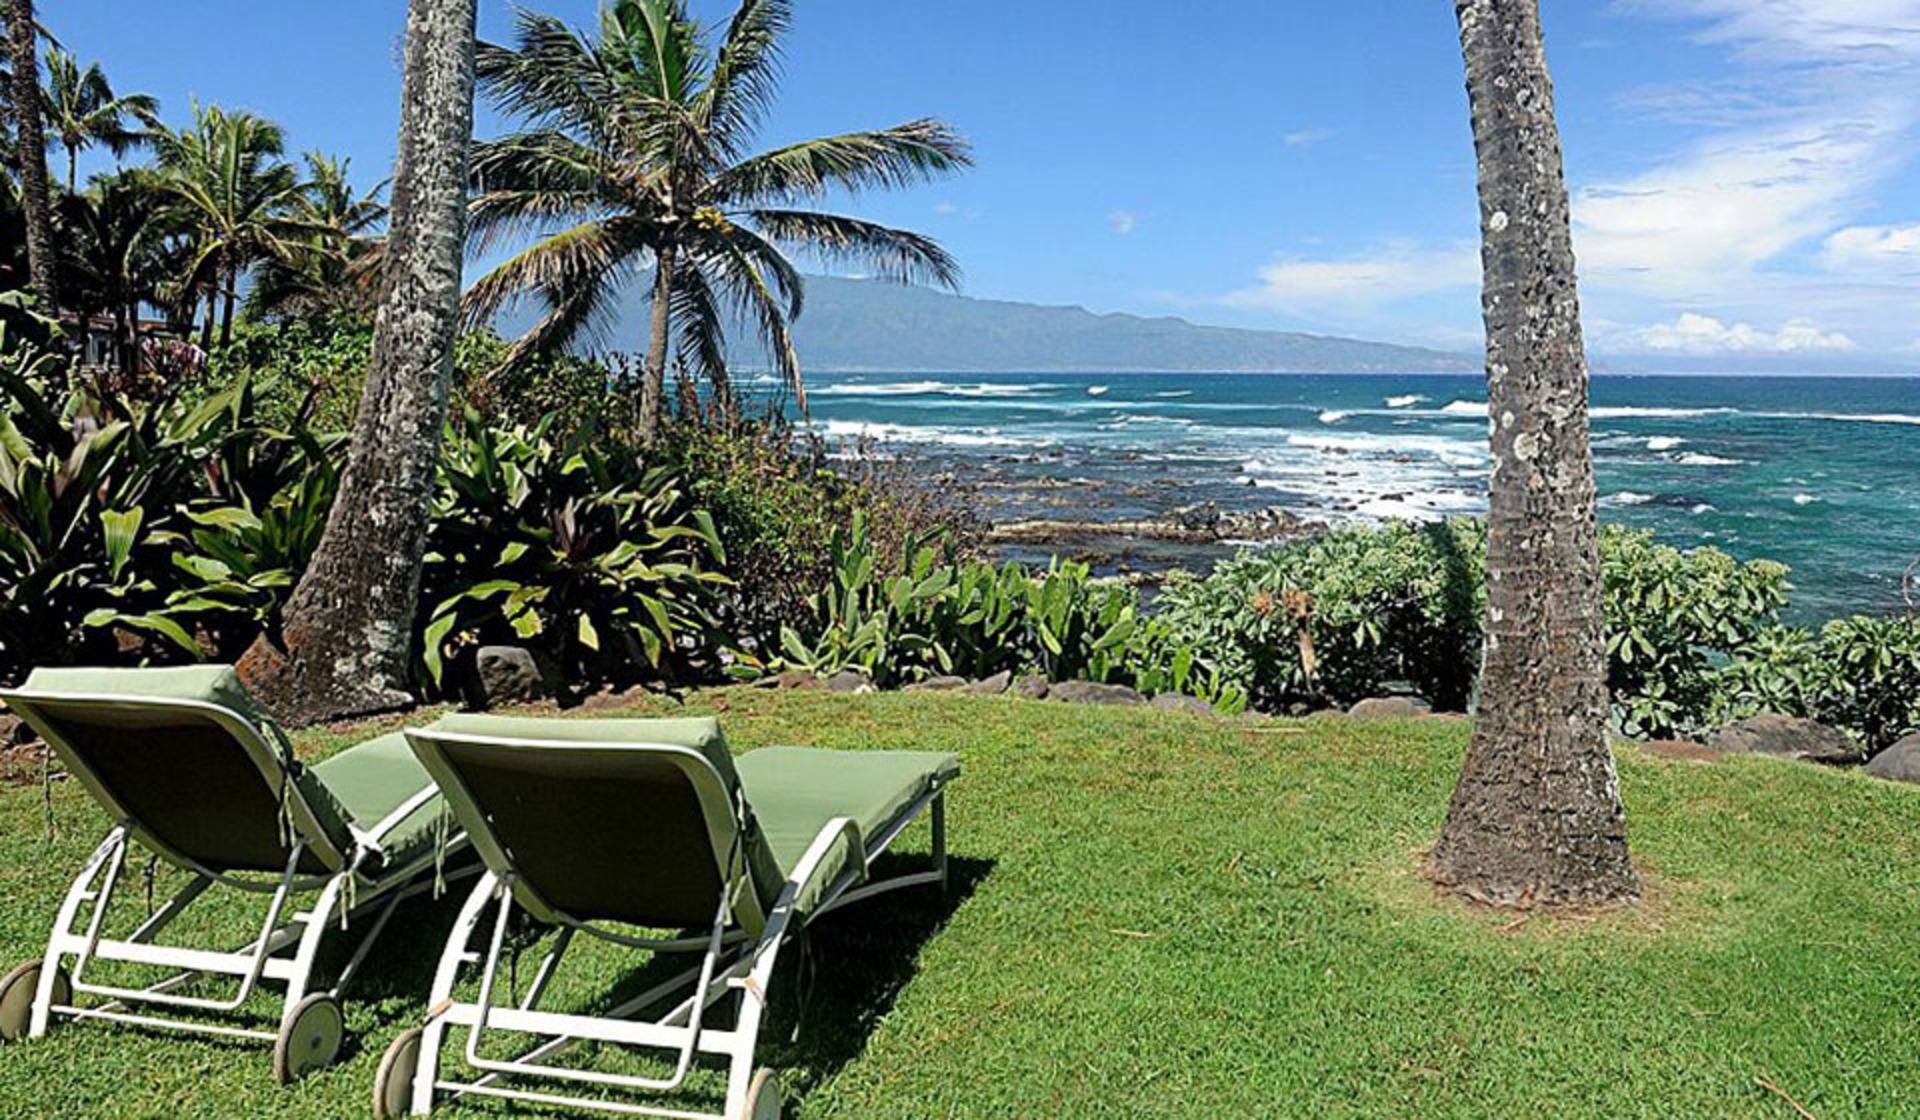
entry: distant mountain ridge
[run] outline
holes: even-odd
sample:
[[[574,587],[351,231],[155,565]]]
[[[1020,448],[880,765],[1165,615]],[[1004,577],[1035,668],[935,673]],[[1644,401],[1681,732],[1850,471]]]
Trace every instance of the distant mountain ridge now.
[[[1342,337],[1197,325],[1175,317],[1149,318],[1123,313],[1097,314],[1077,306],[1051,306],[975,298],[891,283],[816,276],[807,278],[805,311],[795,324],[795,342],[805,368],[826,372],[991,371],[1044,372],[1462,372],[1478,370],[1478,361],[1459,354]],[[763,365],[765,356],[747,343],[735,347],[735,358],[742,365]],[[622,338],[635,332],[622,325]]]

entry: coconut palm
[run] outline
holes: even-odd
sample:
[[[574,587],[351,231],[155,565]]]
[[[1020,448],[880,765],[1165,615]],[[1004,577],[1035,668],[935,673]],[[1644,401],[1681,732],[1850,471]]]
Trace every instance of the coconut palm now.
[[[312,152],[305,156],[306,180],[291,210],[291,216],[313,229],[303,240],[289,246],[288,256],[265,259],[257,269],[246,305],[250,316],[322,314],[333,311],[370,311],[377,297],[376,284],[385,242],[380,232],[388,216],[384,181],[361,193],[350,182],[349,160]]]
[[[475,284],[466,299],[470,315],[481,320],[519,299],[536,295],[546,312],[515,346],[513,358],[603,332],[623,291],[651,265],[649,332],[639,408],[639,431],[649,441],[657,431],[669,348],[726,396],[726,322],[733,317],[749,322],[804,408],[804,389],[788,323],[802,310],[802,279],[785,251],[798,248],[829,264],[847,263],[891,279],[954,286],[957,266],[942,248],[923,235],[801,205],[835,190],[900,187],[968,164],[966,143],[942,122],[923,118],[885,129],[820,138],[750,155],[749,146],[776,93],[781,42],[791,22],[788,0],[743,0],[714,51],[682,0],[617,0],[602,7],[596,37],[548,16],[522,11],[512,46],[480,44],[477,73],[496,107],[527,130],[475,145],[470,216],[475,251],[485,252],[507,238],[540,237]]]
[[[162,288],[178,264],[175,244],[179,217],[157,175],[146,169],[130,169],[95,177],[84,192],[63,196],[60,206],[63,259],[62,289],[71,309],[84,316],[110,317],[114,325],[115,363],[123,379],[130,381],[139,374],[139,324],[142,307],[158,302]]]
[[[82,68],[74,54],[56,47],[46,53],[47,80],[43,102],[49,134],[64,148],[67,158],[67,187],[70,194],[76,190],[78,153],[97,144],[107,147],[116,157],[148,141],[157,125],[158,101],[146,94],[116,95],[97,62]]]
[[[409,0],[405,45],[400,138],[388,248],[389,260],[375,323],[372,357],[342,481],[321,543],[288,602],[277,643],[262,636],[239,666],[263,700],[288,722],[305,723],[405,706],[432,492],[453,374],[453,345],[458,331],[468,152],[472,129],[476,0]]]
[[[1436,880],[1484,902],[1511,906],[1608,903],[1635,896],[1639,883],[1628,853],[1623,805],[1610,744],[1594,468],[1589,437],[1588,376],[1579,312],[1567,193],[1537,0],[1456,0],[1478,164],[1492,461],[1486,566],[1489,610],[1478,714],[1471,746],[1428,869]]]
[[[179,131],[160,129],[153,139],[164,180],[182,212],[193,237],[194,252],[178,285],[188,306],[204,297],[208,312],[202,340],[209,343],[217,316],[221,343],[229,342],[241,276],[258,263],[295,254],[303,239],[319,231],[296,213],[303,189],[294,168],[282,159],[285,135],[278,125],[250,113],[195,105],[193,126]]]
[[[12,96],[10,111],[14,134],[14,165],[19,178],[31,279],[34,290],[48,308],[58,308],[57,259],[52,222],[52,206],[45,159],[45,135],[41,107],[38,55],[39,29],[32,0],[9,0],[8,16],[9,86]]]

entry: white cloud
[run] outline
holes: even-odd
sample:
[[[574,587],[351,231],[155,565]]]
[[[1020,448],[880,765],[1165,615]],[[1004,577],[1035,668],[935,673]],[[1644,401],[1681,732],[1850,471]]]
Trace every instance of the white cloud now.
[[[1911,271],[1920,268],[1920,224],[1893,226],[1858,226],[1841,229],[1828,236],[1823,245],[1822,263],[1833,271]]]
[[[1226,294],[1220,299],[1229,306],[1296,313],[1326,310],[1371,309],[1403,298],[1478,284],[1480,267],[1477,247],[1469,243],[1436,249],[1405,242],[1389,242],[1366,254],[1339,258],[1284,258],[1259,269],[1260,284]]]
[[[1122,237],[1134,233],[1139,226],[1140,216],[1133,212],[1121,209],[1115,209],[1109,216],[1109,223],[1114,232]]]
[[[1656,352],[1695,355],[1746,353],[1794,354],[1844,352],[1859,349],[1855,341],[1843,333],[1823,331],[1810,321],[1801,319],[1790,320],[1771,332],[1744,322],[1726,323],[1714,317],[1685,311],[1672,322],[1652,325],[1633,333],[1632,340],[1642,348]]]
[[[1320,143],[1333,137],[1335,133],[1330,129],[1311,127],[1289,131],[1282,136],[1282,142],[1289,147],[1307,147]]]

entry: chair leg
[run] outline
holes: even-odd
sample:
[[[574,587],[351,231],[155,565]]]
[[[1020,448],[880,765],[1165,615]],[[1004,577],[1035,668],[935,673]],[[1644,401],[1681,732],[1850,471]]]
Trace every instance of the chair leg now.
[[[108,899],[90,890],[103,867],[111,861],[124,860],[128,831],[123,824],[113,829],[97,848],[80,873],[75,877],[57,914],[50,938],[30,1015],[28,1038],[44,1037],[50,1027],[52,998],[62,964],[75,937],[73,927],[82,905],[91,900],[96,908],[104,907]]]
[[[499,890],[499,879],[490,871],[482,875],[467,898],[446,943],[430,993],[428,1017],[424,1028],[418,1066],[414,1077],[411,1112],[416,1116],[428,1116],[433,1108],[440,1053],[446,1030],[442,1012],[451,1003],[460,968],[468,956],[468,949],[484,908]]]
[[[304,923],[290,974],[287,979],[283,1011],[283,1017],[305,997],[320,944],[331,921],[351,870],[332,877],[324,887]]]

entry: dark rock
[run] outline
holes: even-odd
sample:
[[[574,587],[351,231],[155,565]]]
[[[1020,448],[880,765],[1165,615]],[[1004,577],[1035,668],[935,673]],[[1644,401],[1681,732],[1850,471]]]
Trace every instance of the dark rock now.
[[[1052,686],[1046,677],[1038,674],[1028,674],[1020,677],[1011,684],[1010,691],[1013,695],[1026,699],[1035,700],[1046,699]]]
[[[981,695],[999,695],[1007,692],[1013,680],[1011,671],[1002,671],[967,685],[965,690],[970,693]]]
[[[868,677],[854,670],[843,670],[822,681],[822,686],[830,692],[859,694],[873,692],[874,688]]]
[[[1842,731],[1814,721],[1771,713],[1765,713],[1730,725],[1715,733],[1708,742],[1712,748],[1727,753],[1749,753],[1835,765],[1850,764],[1859,760],[1860,751]]]
[[[481,646],[474,656],[472,689],[469,699],[475,708],[490,709],[512,704],[528,703],[553,696],[555,692],[554,682],[531,650],[515,646]]]
[[[970,683],[963,677],[948,675],[942,675],[928,678],[905,686],[903,691],[954,691],[963,689]]]
[[[1717,761],[1721,756],[1719,752],[1699,742],[1690,740],[1653,740],[1634,744],[1643,753],[1669,759],[1709,763]]]
[[[1920,732],[1906,736],[1878,754],[1863,767],[1865,773],[1888,780],[1920,783]]]
[[[1351,717],[1367,719],[1392,718],[1415,718],[1431,714],[1431,705],[1416,697],[1392,696],[1363,699],[1352,706],[1347,713]]]
[[[1151,706],[1156,709],[1193,715],[1210,716],[1214,714],[1214,707],[1195,697],[1170,692],[1155,695],[1151,701]]]
[[[754,687],[774,689],[813,689],[822,687],[820,678],[812,672],[801,670],[788,670],[754,681]]]
[[[1146,703],[1146,698],[1136,690],[1125,686],[1082,681],[1065,681],[1051,685],[1047,698],[1056,701],[1075,703],[1110,705],[1142,705]]]

